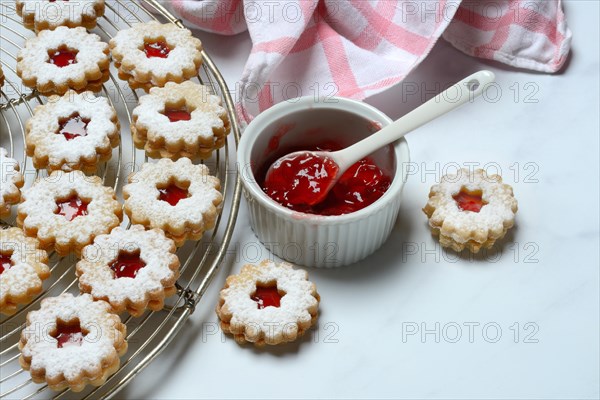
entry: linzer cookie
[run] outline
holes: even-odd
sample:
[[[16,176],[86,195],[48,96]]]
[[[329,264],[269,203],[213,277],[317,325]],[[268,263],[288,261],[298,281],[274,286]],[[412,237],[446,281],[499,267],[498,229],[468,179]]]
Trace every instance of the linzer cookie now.
[[[26,125],[26,134],[27,154],[32,157],[35,168],[41,169],[70,171],[75,170],[82,170],[88,172],[96,172],[98,163],[110,160],[112,153],[112,149],[120,143],[119,123],[115,109],[111,106],[107,98],[94,96],[92,92],[86,92],[79,94],[73,91],[68,91],[64,96],[49,96],[48,103],[37,107]]]
[[[24,184],[24,178],[20,171],[19,164],[15,159],[8,157],[8,153],[4,148],[0,148],[0,217],[5,217],[10,215],[10,206],[16,204],[21,200],[21,193],[20,188],[22,188]]]
[[[42,281],[50,277],[50,271],[47,265],[48,259],[47,253],[40,249],[37,239],[25,236],[24,232],[18,228],[0,229],[0,313],[11,315],[15,312],[20,304],[27,304],[42,291]]]
[[[209,174],[208,168],[204,165],[194,165],[188,158],[182,158],[175,162],[168,159],[162,159],[153,164],[149,163],[143,164],[141,170],[129,177],[129,183],[123,187],[123,194],[125,201],[125,211],[133,224],[141,224],[148,228],[158,228],[163,230],[169,238],[173,239],[177,246],[182,246],[186,240],[199,240],[204,232],[213,228],[223,199],[220,190],[220,183],[219,179]]]
[[[39,33],[37,37],[27,39],[24,48],[19,51],[17,58],[17,73],[25,85],[31,88],[36,89],[43,95],[57,94],[61,95],[72,89],[79,91],[89,90],[97,93],[101,88],[103,83],[109,79],[109,69],[110,65],[108,45],[100,40],[100,36],[88,33],[84,27],[73,28],[59,27],[54,30],[46,30]]]
[[[116,195],[113,189],[103,186],[101,178],[94,176],[85,176],[81,170],[67,173],[60,171],[55,171],[47,177],[39,179],[27,190],[23,194],[23,201],[18,207],[17,223],[22,227],[28,236],[37,237],[44,249],[48,249],[53,246],[59,255],[63,256],[73,251],[79,255],[82,248],[91,243],[96,236],[107,233],[120,224],[122,216],[121,206],[116,199]]]
[[[28,312],[25,329],[22,331],[19,343],[21,354],[19,360],[22,367],[30,372],[34,383],[47,383],[50,388],[57,391],[69,388],[76,393],[82,391],[86,385],[101,386],[109,376],[116,372],[120,365],[120,357],[127,352],[126,327],[121,321],[118,315],[112,313],[110,305],[103,301],[95,301],[88,293],[75,297],[68,292],[59,296],[42,300],[40,310]]]
[[[155,158],[167,158],[176,159],[180,157],[199,158],[209,158],[213,151],[223,146],[230,129],[230,124],[226,111],[221,104],[221,99],[217,96],[211,94],[207,86],[188,81],[180,84],[169,83],[163,88],[152,88],[149,94],[140,98],[138,106],[133,110],[131,130],[136,147],[144,149],[149,156]]]
[[[141,316],[147,308],[156,311],[163,309],[165,298],[176,293],[175,281],[178,277],[180,263],[175,253],[176,247],[173,241],[167,238],[161,230],[155,229],[146,231],[143,226],[134,225],[129,229],[115,228],[110,234],[97,236],[92,244],[84,248],[82,260],[77,263],[76,270],[81,291],[91,294],[94,299],[107,301],[118,314],[126,310],[133,316]]]
[[[200,40],[194,37],[189,30],[180,28],[173,24],[162,24],[155,21],[135,24],[132,28],[119,31],[110,42],[111,51],[121,79],[126,80],[133,89],[141,88],[147,91],[154,86],[163,87],[168,82],[182,82],[197,75],[202,59],[201,51],[202,47]]]
[[[4,79],[5,81],[4,73],[0,64],[0,89],[4,84]]]
[[[304,334],[317,320],[320,297],[317,292],[315,284],[307,280],[308,276],[307,271],[292,268],[291,264],[283,263],[277,264],[271,261],[266,260],[257,265],[244,265],[239,275],[232,275],[227,278],[225,286],[221,291],[219,302],[216,309],[223,331],[232,335],[238,343],[251,342],[258,346],[279,344],[293,341]]]
[[[79,0],[75,1],[61,0],[16,0],[16,10],[18,15],[22,17],[24,26],[37,32],[48,29],[52,30],[60,26],[66,26],[72,28],[82,26],[88,29],[95,28],[97,18],[102,17],[105,10],[105,0]]]
[[[429,225],[434,235],[439,237],[440,244],[444,247],[449,247],[456,251],[461,251],[466,248],[475,254],[482,248],[491,248],[497,240],[501,239],[514,224],[514,220],[518,207],[511,186],[502,183],[502,178],[498,175],[487,175],[481,168],[471,173],[466,169],[461,169],[457,174],[443,176],[440,183],[431,188],[428,202],[423,210],[429,219]]]

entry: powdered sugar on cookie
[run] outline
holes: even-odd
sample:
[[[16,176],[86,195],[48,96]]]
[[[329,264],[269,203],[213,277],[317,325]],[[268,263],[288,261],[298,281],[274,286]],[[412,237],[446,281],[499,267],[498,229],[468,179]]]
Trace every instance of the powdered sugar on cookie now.
[[[24,48],[19,51],[17,58],[17,73],[22,79],[25,85],[36,88],[43,94],[63,94],[70,88],[78,90],[84,90],[88,83],[96,83],[108,80],[109,56],[108,45],[100,40],[100,36],[88,33],[84,27],[73,28],[59,27],[52,31],[42,31],[35,37],[27,39]],[[61,66],[52,62],[51,56],[58,51],[67,51],[73,54],[74,58],[68,65]]]
[[[233,334],[237,341],[246,341],[253,342],[259,345],[266,344],[276,344],[292,341],[305,332],[316,320],[319,301],[319,296],[313,283],[307,280],[308,276],[306,271],[298,269],[293,269],[291,265],[286,263],[277,264],[271,261],[266,260],[257,265],[245,265],[239,274],[228,277],[220,295],[220,301],[217,307],[217,313],[222,322],[222,326],[225,331]],[[261,308],[252,297],[260,286],[274,286],[281,295],[280,305]]]
[[[117,315],[111,313],[110,305],[103,301],[94,301],[90,295],[84,294],[76,297],[68,292],[57,297],[44,299],[39,310],[30,312],[27,316],[27,326],[22,332],[19,347],[21,351],[20,363],[23,367],[31,371],[33,381],[37,383],[47,382],[52,389],[57,390],[68,387],[75,391],[81,391],[86,384],[98,386],[104,382],[107,377],[118,369],[120,356],[126,352],[127,346],[125,340],[126,328]],[[82,337],[79,344],[61,346],[57,338],[61,324],[80,327]]]
[[[481,168],[471,173],[466,169],[461,169],[457,175],[447,175],[442,178],[440,184],[434,185],[431,189],[429,200],[424,209],[429,218],[429,224],[434,234],[439,234],[441,244],[459,251],[466,247],[475,252],[481,247],[490,247],[514,225],[514,219],[517,208],[517,202],[509,185],[503,184],[500,175],[487,175]],[[477,212],[461,209],[459,201],[455,198],[461,193],[478,193],[474,198],[480,202]]]
[[[154,21],[134,24],[132,28],[119,31],[110,42],[111,51],[121,74],[130,79],[130,83],[137,83],[142,84],[149,83],[155,86],[164,86],[167,81],[181,82],[196,75],[202,61],[201,51],[202,47],[200,40],[193,37],[190,31],[169,23],[163,24]],[[164,44],[166,48],[164,57],[156,57],[148,56],[144,50],[146,45],[156,45],[157,43]]]
[[[19,202],[21,195],[20,189],[24,183],[24,178],[20,171],[18,162],[14,159],[8,156],[7,150],[3,148],[0,148],[0,216],[4,217],[10,214],[10,206]]]
[[[16,0],[16,9],[18,14],[23,17],[24,24],[27,28],[33,29],[37,32],[46,29],[54,29],[59,26],[63,26],[74,27],[83,26],[89,29],[93,28],[96,24],[96,19],[104,14],[105,6],[104,0],[53,1],[44,0]]]
[[[0,229],[0,254],[4,261],[10,261],[10,266],[3,264],[0,268],[0,312],[7,314],[12,314],[16,311],[19,304],[25,304],[42,291],[42,281],[50,276],[50,271],[47,265],[48,259],[47,253],[39,248],[39,243],[36,239],[27,237],[21,229],[17,228]]]
[[[27,235],[37,237],[45,248],[54,244],[56,250],[59,254],[64,255],[71,251],[79,253],[82,247],[92,242],[95,236],[106,233],[120,224],[122,212],[113,189],[103,186],[100,178],[96,176],[85,176],[82,172],[78,171],[67,173],[60,171],[54,171],[49,177],[38,179],[23,195],[24,201],[19,205],[17,222],[25,231]],[[72,214],[70,218],[60,211],[59,203],[68,202],[79,198],[80,203],[85,204],[85,212],[77,216],[76,210],[67,210]]]
[[[39,169],[44,168],[67,171],[78,169],[89,171],[95,171],[99,162],[109,160],[112,154],[112,148],[119,145],[119,123],[115,109],[111,106],[107,98],[94,96],[90,91],[80,94],[70,91],[61,97],[57,96],[52,96],[48,99],[48,103],[37,107],[32,117],[27,121],[26,130],[27,154],[33,158],[34,166]],[[61,134],[61,130],[68,131],[70,122],[78,120],[83,127],[74,127],[85,135],[77,136],[70,134]]]
[[[150,156],[154,157],[156,152],[162,150],[161,156],[175,159],[182,156],[187,157],[203,156],[224,145],[223,139],[229,132],[229,122],[226,111],[222,106],[220,97],[211,94],[208,87],[188,81],[180,84],[169,83],[163,88],[152,88],[149,95],[143,96],[139,99],[139,104],[133,111],[133,120],[131,129],[137,146],[146,150]],[[189,113],[189,120],[171,121],[167,114],[168,108],[184,110]]]
[[[82,260],[76,266],[80,289],[91,294],[96,299],[108,301],[116,312],[127,310],[133,315],[138,316],[142,314],[145,308],[156,310],[162,309],[166,295],[172,295],[175,291],[174,285],[178,275],[179,261],[175,253],[176,248],[172,240],[168,239],[161,230],[156,229],[145,231],[143,226],[134,225],[129,229],[115,228],[110,234],[97,236],[94,243],[84,248]],[[119,267],[119,257],[125,254],[129,265]],[[136,270],[126,270],[123,268],[135,268],[136,257],[140,267]],[[120,272],[129,276],[119,276]]]
[[[205,231],[213,228],[218,211],[222,202],[219,179],[210,175],[207,167],[203,165],[194,165],[188,158],[182,158],[175,162],[168,159],[162,159],[155,163],[147,163],[143,165],[140,171],[130,176],[128,184],[124,186],[123,193],[125,200],[125,210],[127,214],[134,223],[141,224],[151,228],[163,229],[169,237],[173,238],[180,247],[186,239],[198,240]],[[160,189],[168,190],[174,186],[180,190],[182,198],[175,204],[160,199],[161,195]]]

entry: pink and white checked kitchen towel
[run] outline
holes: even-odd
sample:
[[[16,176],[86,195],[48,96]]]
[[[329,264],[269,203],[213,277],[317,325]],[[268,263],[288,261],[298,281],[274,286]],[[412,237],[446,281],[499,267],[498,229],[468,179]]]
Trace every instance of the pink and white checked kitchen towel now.
[[[515,67],[552,73],[558,71],[566,61],[572,36],[563,14],[561,0],[378,0],[266,0],[171,0],[170,8],[192,27],[228,35],[249,31],[253,44],[239,87],[241,116],[247,121],[278,101],[306,94],[324,96],[335,95],[361,99],[377,93],[399,82],[426,57],[440,36],[465,53],[478,57],[499,61]]]

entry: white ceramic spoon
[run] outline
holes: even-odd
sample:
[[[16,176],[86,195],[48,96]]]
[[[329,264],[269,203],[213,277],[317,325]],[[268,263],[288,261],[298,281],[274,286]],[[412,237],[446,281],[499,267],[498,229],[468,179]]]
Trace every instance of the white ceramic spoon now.
[[[358,161],[377,150],[403,137],[408,133],[478,97],[490,83],[494,82],[495,75],[490,71],[482,70],[467,77],[455,84],[401,118],[366,138],[344,149],[332,152],[322,151],[300,151],[291,153],[280,158],[270,167],[265,176],[265,182],[269,181],[277,167],[286,161],[301,157],[313,156],[321,159],[330,165],[332,160],[337,166],[337,171],[334,176],[327,179],[321,179],[320,189],[314,192],[314,202],[312,198],[305,204],[312,205],[317,204],[324,200],[330,190],[345,171]]]

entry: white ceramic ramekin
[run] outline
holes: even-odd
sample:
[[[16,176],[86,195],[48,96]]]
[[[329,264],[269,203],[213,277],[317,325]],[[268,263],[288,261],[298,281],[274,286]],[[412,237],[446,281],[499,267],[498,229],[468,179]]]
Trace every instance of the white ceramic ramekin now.
[[[384,113],[365,103],[343,98],[317,99],[310,97],[303,97],[275,105],[255,118],[246,129],[238,146],[238,165],[249,210],[251,226],[259,240],[276,255],[295,264],[316,267],[335,267],[347,265],[363,259],[379,248],[388,238],[397,217],[401,201],[401,194],[406,178],[406,169],[402,167],[409,162],[408,144],[402,139],[374,153],[371,157],[380,168],[393,179],[390,187],[382,197],[369,206],[356,212],[339,216],[321,216],[296,212],[286,208],[269,198],[261,189],[256,178],[260,170],[291,149],[318,143],[332,139],[345,147],[374,132],[392,121]]]

